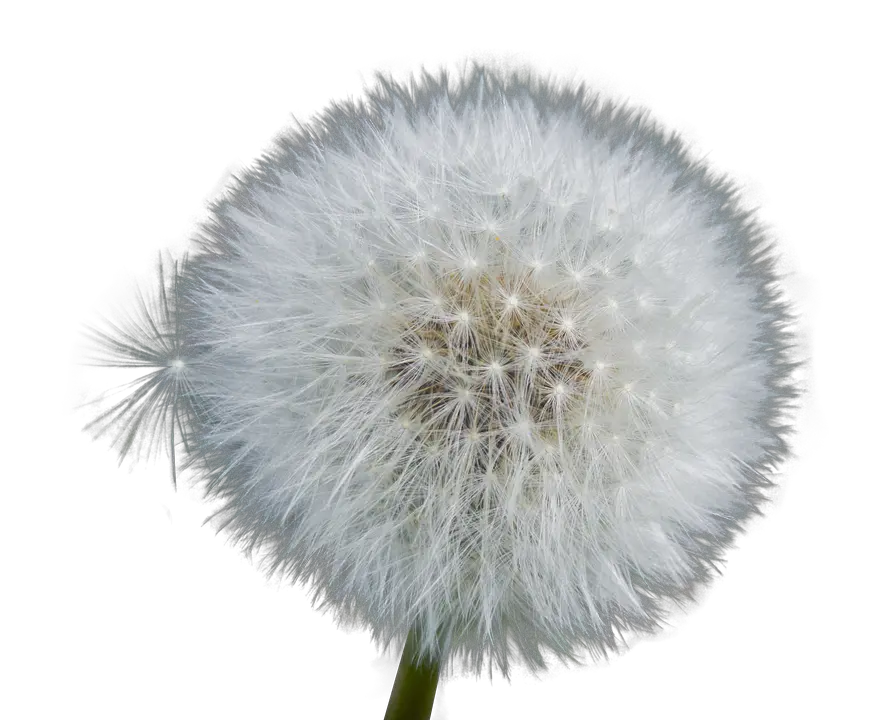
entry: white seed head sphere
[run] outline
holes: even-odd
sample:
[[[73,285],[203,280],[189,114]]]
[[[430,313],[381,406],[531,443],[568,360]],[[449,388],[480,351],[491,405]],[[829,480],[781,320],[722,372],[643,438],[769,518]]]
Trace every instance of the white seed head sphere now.
[[[690,598],[710,576],[735,534],[762,502],[769,474],[787,453],[785,415],[795,397],[792,316],[776,284],[775,256],[763,229],[739,203],[737,188],[690,158],[683,144],[640,113],[525,71],[504,71],[477,64],[457,76],[425,73],[405,85],[381,75],[363,100],[333,105],[311,124],[290,130],[213,205],[191,256],[161,274],[161,293],[134,324],[103,340],[121,364],[155,366],[131,398],[97,420],[100,431],[115,425],[122,453],[148,435],[181,446],[212,499],[220,501],[219,522],[244,548],[263,552],[269,570],[309,584],[342,622],[368,627],[385,648],[419,622],[424,651],[445,653],[477,673],[495,666],[506,676],[517,660],[535,672],[546,667],[544,653],[575,663],[582,649],[598,656],[619,646],[624,631],[655,631],[671,603]]]

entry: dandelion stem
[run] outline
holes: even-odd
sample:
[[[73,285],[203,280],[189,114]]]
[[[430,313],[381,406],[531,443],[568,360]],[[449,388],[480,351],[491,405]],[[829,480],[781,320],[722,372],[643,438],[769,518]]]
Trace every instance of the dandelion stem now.
[[[413,626],[409,631],[389,701],[384,720],[429,720],[438,684],[440,665],[438,658],[423,657],[418,659],[419,635],[417,626]]]

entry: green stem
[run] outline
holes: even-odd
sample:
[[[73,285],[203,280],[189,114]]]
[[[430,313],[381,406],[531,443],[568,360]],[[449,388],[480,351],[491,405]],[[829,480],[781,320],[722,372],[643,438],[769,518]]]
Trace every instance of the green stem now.
[[[423,657],[419,659],[419,633],[416,625],[409,631],[389,701],[384,720],[428,720],[431,714],[438,683],[440,664],[438,658]]]

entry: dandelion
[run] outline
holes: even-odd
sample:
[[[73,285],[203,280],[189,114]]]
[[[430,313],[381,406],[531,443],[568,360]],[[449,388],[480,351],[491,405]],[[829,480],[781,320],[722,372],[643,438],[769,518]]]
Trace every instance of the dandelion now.
[[[761,509],[773,470],[788,453],[786,415],[798,393],[794,380],[792,315],[780,292],[774,248],[763,229],[741,205],[736,187],[691,158],[681,141],[641,113],[537,75],[476,64],[455,76],[443,71],[400,83],[382,75],[361,101],[334,104],[312,123],[290,129],[213,204],[188,256],[160,271],[160,292],[131,323],[99,336],[105,362],[151,369],[122,400],[90,425],[97,434],[114,431],[121,456],[159,441],[202,481],[207,497],[221,502],[216,518],[236,544],[261,553],[268,572],[312,585],[315,600],[345,623],[367,627],[381,648],[406,641],[387,718],[428,716],[440,674],[461,665],[474,673],[547,668],[546,653],[567,664],[619,650],[626,632],[655,632],[672,605],[689,599],[705,584],[747,518]]]

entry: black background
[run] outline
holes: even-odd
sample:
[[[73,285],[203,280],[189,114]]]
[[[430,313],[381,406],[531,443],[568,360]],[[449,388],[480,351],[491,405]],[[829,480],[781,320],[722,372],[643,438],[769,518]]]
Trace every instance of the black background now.
[[[542,42],[533,21],[516,41],[509,32],[474,43],[391,40],[366,32],[344,39],[313,20],[290,34],[271,18],[263,29],[224,37],[209,31],[174,36],[159,27],[136,27],[95,51],[91,67],[78,77],[90,126],[85,148],[104,188],[86,209],[94,235],[83,251],[81,314],[87,355],[96,332],[120,326],[135,309],[138,288],[152,289],[160,253],[178,258],[208,218],[208,204],[220,198],[281,134],[310,123],[335,104],[358,102],[378,87],[378,74],[403,84],[422,72],[463,76],[477,64],[503,72],[518,71],[572,90],[583,85],[589,93],[639,112],[684,143],[692,156],[737,186],[742,207],[751,211],[769,235],[782,276],[783,298],[796,313],[797,357],[810,357],[819,230],[812,218],[820,190],[809,149],[818,137],[825,90],[834,81],[814,50],[758,31],[707,40],[692,27],[653,39],[605,42],[601,36],[635,32],[627,25],[594,35],[581,44],[553,36]],[[107,445],[82,437],[82,463],[92,476],[88,491],[100,521],[93,528],[94,590],[85,661],[92,669],[94,706],[263,714],[279,711],[284,716],[381,717],[398,661],[396,650],[382,651],[362,627],[339,628],[332,615],[313,607],[311,589],[271,572],[263,551],[246,552],[213,526],[214,503],[203,498],[200,474],[184,471],[173,486],[164,456],[120,465]],[[748,523],[691,609],[675,614],[660,633],[627,636],[625,649],[606,658],[590,656],[578,668],[556,665],[536,675],[516,666],[510,680],[454,674],[442,679],[433,717],[601,717],[644,707],[707,716],[745,702],[793,707],[835,660],[823,649],[815,559],[822,547],[815,501],[819,481],[812,438],[815,408],[812,366],[808,363],[793,379],[804,391],[793,414],[792,454],[774,474],[761,517]],[[84,368],[84,419],[96,412],[124,386],[118,371]]]

